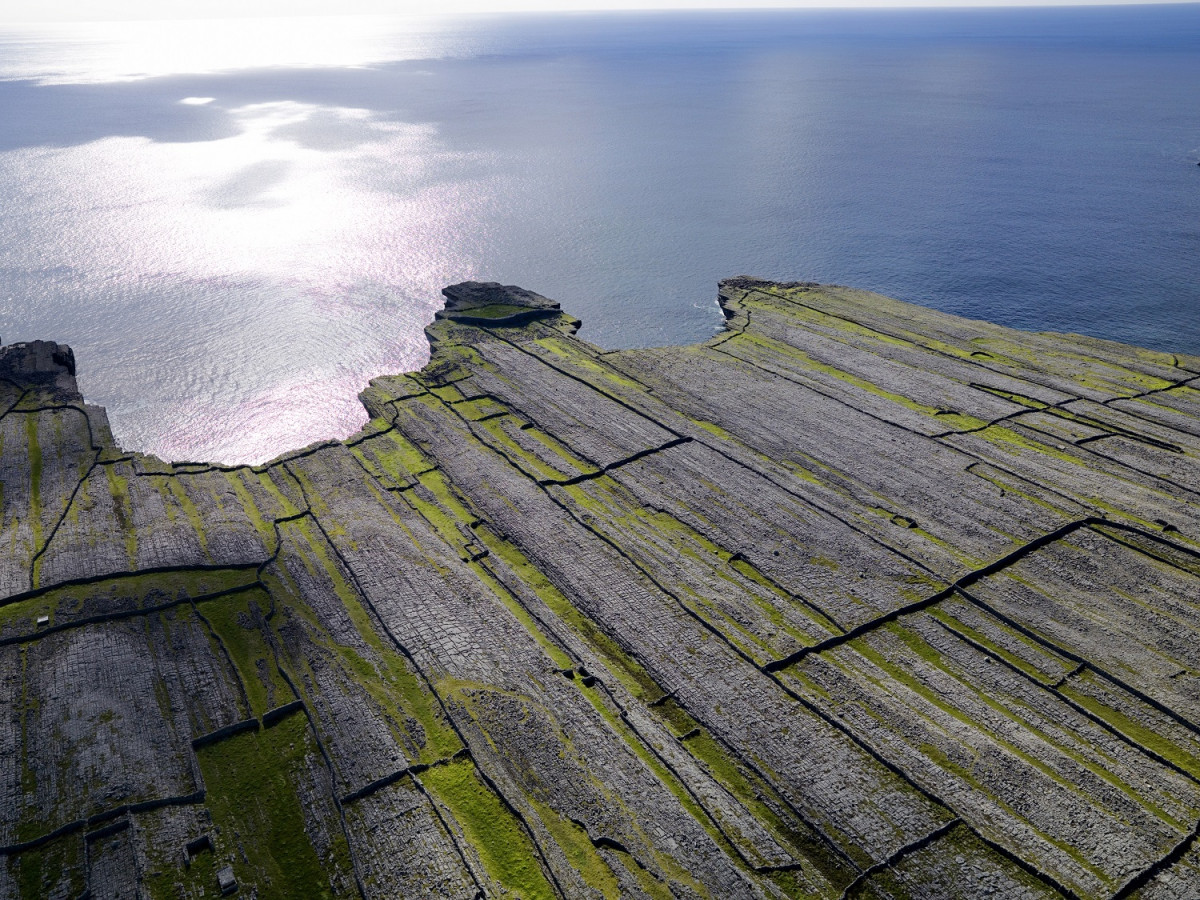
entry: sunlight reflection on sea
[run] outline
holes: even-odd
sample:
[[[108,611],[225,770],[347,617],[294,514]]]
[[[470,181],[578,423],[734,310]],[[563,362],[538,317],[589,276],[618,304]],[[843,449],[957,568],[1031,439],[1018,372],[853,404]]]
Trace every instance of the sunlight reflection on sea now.
[[[191,140],[159,140],[135,135],[102,137],[72,146],[11,149],[0,168],[0,196],[11,198],[4,224],[4,266],[18,268],[37,248],[30,295],[10,300],[13,319],[41,318],[44,334],[71,342],[82,351],[82,385],[91,400],[108,404],[122,442],[170,458],[260,461],[323,436],[343,436],[362,424],[363,411],[355,396],[370,375],[418,368],[429,354],[422,330],[438,302],[429,286],[456,279],[473,268],[460,235],[493,186],[463,173],[464,156],[440,146],[433,125],[390,121],[366,109],[287,100],[247,103],[216,97],[179,96],[174,102],[222,119],[221,131]],[[24,31],[26,56],[9,46],[0,73],[55,85],[119,82],[272,67],[353,67],[406,54],[397,34],[412,35],[415,55],[428,54],[436,23],[422,20],[381,32],[379,19],[297,19],[282,29],[278,21],[107,24]],[[173,100],[166,90],[131,111],[135,121]],[[73,301],[30,310],[39,295],[74,294]],[[64,42],[78,51],[64,61]]]
[[[43,84],[76,84],[116,82],[183,74],[199,75],[268,67],[291,68],[354,67],[407,59],[437,58],[466,53],[473,46],[454,19],[429,17],[315,16],[288,19],[266,18],[215,19],[190,21],[157,21],[20,24],[7,25],[0,34],[0,78],[34,78]]]
[[[518,283],[559,300],[585,321],[583,336],[611,347],[700,340],[719,327],[715,281],[739,273],[856,284],[954,312],[1022,327],[1080,331],[1168,349],[1200,351],[1200,168],[1200,112],[1190,90],[1200,77],[1200,12],[1159,10],[1152,14],[1040,11],[560,16],[501,19],[304,19],[13,27],[0,32],[0,334],[8,341],[46,337],[73,345],[86,398],[107,408],[122,446],[176,459],[259,462],[318,439],[347,436],[365,421],[356,394],[372,376],[420,367],[429,352],[423,332],[446,284],[472,278]]]

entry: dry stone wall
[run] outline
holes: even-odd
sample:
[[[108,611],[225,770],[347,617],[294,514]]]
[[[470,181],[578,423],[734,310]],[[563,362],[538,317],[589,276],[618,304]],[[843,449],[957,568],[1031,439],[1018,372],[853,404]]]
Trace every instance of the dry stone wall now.
[[[372,419],[362,433],[249,468],[167,463],[116,447],[103,414],[77,394],[71,350],[45,341],[0,348],[0,897],[260,897],[463,898],[1195,898],[1200,880],[1200,360],[1067,335],[1023,333],[945,315],[848,288],[736,278],[719,288],[727,329],[699,346],[606,352],[573,337],[579,323],[536,293],[490,284],[455,285],[429,331],[433,358],[421,372],[375,379],[361,397]]]

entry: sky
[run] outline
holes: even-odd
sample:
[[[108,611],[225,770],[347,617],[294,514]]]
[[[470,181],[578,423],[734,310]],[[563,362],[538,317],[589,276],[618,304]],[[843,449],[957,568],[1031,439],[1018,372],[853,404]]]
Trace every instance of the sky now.
[[[1127,3],[1131,0],[751,0],[742,3],[735,0],[335,0],[153,0],[4,0],[0,22],[186,19],[262,16],[357,14],[438,15],[448,13],[501,13],[511,11],[585,11],[589,10],[844,7],[1088,5]],[[1132,0],[1136,2],[1158,2],[1162,0]]]

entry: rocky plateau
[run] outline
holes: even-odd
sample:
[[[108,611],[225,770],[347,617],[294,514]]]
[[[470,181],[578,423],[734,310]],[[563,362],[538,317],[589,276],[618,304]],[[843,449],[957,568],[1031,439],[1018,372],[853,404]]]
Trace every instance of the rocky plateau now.
[[[422,371],[375,379],[361,396],[371,421],[349,440],[320,443],[256,467],[167,462],[117,447],[102,411],[79,396],[72,351],[47,341],[0,347],[0,898],[60,898],[607,898],[1073,898],[1197,900],[1200,874],[1200,360],[1072,335],[1018,332],[842,287],[741,278],[720,284],[726,329],[699,345],[605,352],[573,336],[579,324],[546,297],[499,284],[456,284],[429,332],[433,357]]]

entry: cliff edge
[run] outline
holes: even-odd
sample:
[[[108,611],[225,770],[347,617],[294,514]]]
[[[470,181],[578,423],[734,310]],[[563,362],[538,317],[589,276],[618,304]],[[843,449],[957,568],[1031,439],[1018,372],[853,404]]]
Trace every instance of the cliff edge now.
[[[519,288],[472,283],[447,288],[447,307],[428,328],[433,358],[421,372],[375,379],[361,397],[372,418],[363,432],[251,468],[168,463],[117,448],[101,411],[78,397],[70,348],[43,342],[0,348],[0,855],[0,897],[99,897],[728,898],[1193,898],[1200,887],[1200,360],[1068,335],[1021,333],[846,288],[737,278],[720,284],[726,330],[698,346],[605,352],[574,337],[578,324],[553,301]]]

